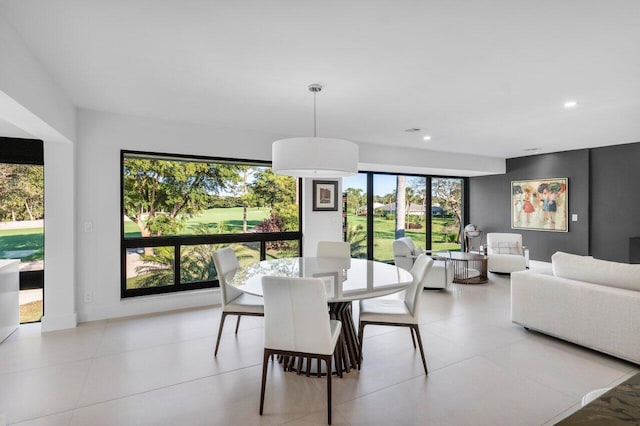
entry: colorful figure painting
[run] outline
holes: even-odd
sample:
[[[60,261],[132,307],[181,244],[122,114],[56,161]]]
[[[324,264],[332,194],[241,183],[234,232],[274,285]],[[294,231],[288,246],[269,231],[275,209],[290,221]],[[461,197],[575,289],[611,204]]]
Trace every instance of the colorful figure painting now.
[[[554,178],[546,179],[511,181],[511,219],[512,229],[523,229],[562,232],[568,232],[568,178]]]

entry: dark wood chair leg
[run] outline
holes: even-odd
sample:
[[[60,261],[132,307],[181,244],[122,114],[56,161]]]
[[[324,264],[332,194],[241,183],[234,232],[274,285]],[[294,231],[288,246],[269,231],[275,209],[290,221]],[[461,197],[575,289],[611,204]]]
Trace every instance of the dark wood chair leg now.
[[[260,407],[259,412],[261,416],[263,413],[264,400],[266,383],[267,371],[268,362],[270,353],[271,352],[266,349],[264,351],[263,360],[262,381],[261,388],[261,392]]]
[[[297,365],[296,370],[297,368],[297,374],[299,375],[303,373],[303,371],[302,370],[304,357],[298,357],[297,360]]]
[[[358,352],[358,368],[359,370],[363,361],[363,354],[362,347],[363,349],[364,329],[366,323],[361,322],[359,323],[358,340],[359,340],[358,345],[359,345]]]
[[[332,417],[332,399],[331,378],[332,374],[331,373],[331,364],[332,364],[331,360],[332,356],[331,355],[325,359],[327,370],[327,394],[328,416],[328,424],[331,425]],[[318,363],[320,364],[320,359],[318,359]]]
[[[235,334],[237,335],[239,327],[240,321],[242,317],[242,315],[237,315],[237,321],[235,330]]]
[[[420,334],[418,325],[416,325],[412,327],[415,331],[415,332],[420,350],[423,364],[426,376],[428,373],[427,365],[423,348],[422,340]]]
[[[414,349],[416,349],[416,343],[414,334],[414,330],[413,327],[410,327],[411,335]]]
[[[222,314],[222,315],[218,333],[216,345],[215,349],[214,356],[217,356],[218,348],[219,350],[219,345],[224,324],[227,315],[224,311]]]

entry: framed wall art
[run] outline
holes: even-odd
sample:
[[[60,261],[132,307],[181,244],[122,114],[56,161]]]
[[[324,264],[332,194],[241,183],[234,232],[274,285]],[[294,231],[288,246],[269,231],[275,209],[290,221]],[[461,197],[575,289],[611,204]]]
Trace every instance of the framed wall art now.
[[[568,232],[568,178],[549,178],[547,179],[521,180],[511,182],[511,229],[539,230],[543,231]]]
[[[336,181],[313,180],[312,185],[313,189],[312,194],[313,198],[312,211],[338,211],[338,182]]]

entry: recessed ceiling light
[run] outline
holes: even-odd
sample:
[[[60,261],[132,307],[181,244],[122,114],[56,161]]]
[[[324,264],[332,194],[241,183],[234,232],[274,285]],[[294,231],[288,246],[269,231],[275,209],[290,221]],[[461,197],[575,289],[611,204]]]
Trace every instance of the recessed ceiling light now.
[[[573,100],[568,100],[570,101],[567,101],[563,104],[564,108],[573,108],[577,106],[577,102]]]
[[[426,134],[423,138],[424,141],[429,141],[431,140],[431,136],[427,135]]]

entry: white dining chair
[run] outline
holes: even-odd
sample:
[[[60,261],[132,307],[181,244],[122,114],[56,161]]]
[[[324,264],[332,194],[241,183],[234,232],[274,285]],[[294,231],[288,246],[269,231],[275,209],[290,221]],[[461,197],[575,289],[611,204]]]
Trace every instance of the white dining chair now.
[[[351,258],[351,247],[349,242],[331,241],[319,241],[317,247],[317,252],[316,256],[319,257],[344,258]]]
[[[221,291],[222,313],[214,355],[217,356],[222,332],[225,320],[227,315],[237,315],[237,320],[235,332],[237,336],[240,320],[242,316],[264,316],[264,308],[262,298],[244,293],[237,289],[227,284],[226,275],[230,272],[239,268],[239,264],[238,259],[234,251],[231,247],[227,247],[214,252],[213,257]]]
[[[364,327],[371,324],[376,325],[410,327],[414,350],[416,346],[416,337],[418,341],[425,373],[428,374],[426,361],[419,329],[418,315],[419,311],[420,294],[423,288],[422,283],[433,264],[433,260],[422,253],[416,259],[410,271],[413,277],[413,282],[406,290],[402,299],[384,298],[365,299],[360,301],[359,336],[359,343],[360,365],[362,361],[362,351],[364,335]]]
[[[342,345],[338,344],[342,325],[340,321],[330,320],[327,308],[327,300],[323,280],[316,278],[293,278],[264,276],[262,280],[265,314],[265,339],[260,406],[260,416],[263,412],[268,360],[272,354],[292,357],[316,359],[319,367],[322,359],[326,364],[327,390],[328,422],[331,425],[331,383],[333,355],[337,347],[339,352]],[[336,354],[336,369],[341,377],[340,354]]]

